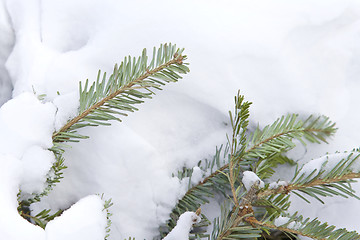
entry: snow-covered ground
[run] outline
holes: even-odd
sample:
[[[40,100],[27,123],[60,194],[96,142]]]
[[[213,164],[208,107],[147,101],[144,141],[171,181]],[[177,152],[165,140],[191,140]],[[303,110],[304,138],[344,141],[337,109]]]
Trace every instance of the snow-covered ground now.
[[[100,239],[105,221],[100,198],[92,194],[104,193],[106,198],[113,198],[111,240],[131,237],[151,239],[156,234],[158,225],[164,222],[185,187],[170,175],[183,166],[193,167],[199,160],[214,154],[215,146],[225,142],[225,134],[229,129],[227,111],[233,107],[233,97],[239,88],[251,102],[251,123],[263,125],[270,123],[283,114],[290,112],[303,114],[320,113],[328,116],[337,123],[338,132],[330,144],[309,148],[303,160],[308,160],[328,152],[350,150],[359,146],[360,138],[359,109],[360,95],[360,2],[356,0],[299,0],[293,1],[269,0],[210,0],[156,1],[136,0],[129,1],[105,0],[0,0],[0,105],[13,97],[0,110],[0,239],[48,239]],[[169,41],[185,48],[189,59],[191,72],[178,83],[169,85],[152,100],[140,106],[140,111],[109,127],[100,127],[82,130],[90,138],[74,145],[65,154],[67,168],[61,183],[40,203],[33,206],[35,212],[43,208],[62,209],[73,207],[49,225],[45,231],[28,223],[16,214],[16,196],[19,184],[27,191],[37,190],[52,159],[47,152],[52,131],[63,121],[61,112],[72,111],[79,81],[94,80],[98,70],[111,71],[113,65],[127,55],[138,56],[143,48],[151,48]],[[310,208],[300,201],[294,200],[294,209],[301,209],[306,214],[352,230],[360,229],[357,213],[360,209],[360,201],[352,199],[334,199],[325,206],[317,203]],[[46,104],[42,104],[29,93],[46,94]],[[304,157],[303,149],[298,149],[298,158]],[[54,113],[60,106],[57,117]],[[360,191],[360,184],[354,187]]]

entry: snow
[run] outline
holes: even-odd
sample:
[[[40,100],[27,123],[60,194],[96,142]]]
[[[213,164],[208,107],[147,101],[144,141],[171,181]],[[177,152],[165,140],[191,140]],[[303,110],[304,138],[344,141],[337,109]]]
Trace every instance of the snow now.
[[[173,229],[163,240],[188,240],[189,238],[189,233],[192,229],[193,224],[198,223],[202,220],[201,219],[195,212],[186,212],[182,214],[181,214],[178,220],[176,225]]]
[[[29,147],[25,152],[21,159],[23,166],[25,174],[23,176],[22,182],[20,185],[21,190],[25,193],[41,193],[44,189],[45,185],[46,177],[53,164],[55,160],[54,154],[50,151],[35,145],[36,146]]]
[[[0,154],[0,162],[1,166],[0,171],[0,196],[1,194],[0,203],[0,231],[0,235],[2,239],[11,239],[18,240],[22,239],[37,240],[45,240],[45,236],[44,231],[40,227],[30,224],[23,218],[18,214],[17,209],[17,194],[19,190],[19,185],[21,180],[21,176],[25,173],[22,170],[21,161],[13,156],[9,155]]]
[[[59,217],[52,221],[47,227],[46,232],[41,228],[30,223],[19,215],[17,209],[18,205],[17,196],[20,188],[23,194],[41,193],[45,186],[45,181],[55,159],[54,154],[46,149],[52,147],[52,134],[54,130],[55,114],[56,108],[51,102],[43,103],[32,93],[23,93],[10,100],[0,108],[0,130],[2,134],[0,140],[0,163],[2,167],[0,169],[0,193],[1,197],[0,204],[0,235],[1,239],[10,239],[14,240],[27,239],[41,240],[62,239],[72,237],[72,239],[78,239],[83,237],[96,240],[103,239],[105,235],[106,215],[103,211],[104,203],[98,196],[90,196],[79,201]]]
[[[56,106],[57,110],[55,118],[55,130],[57,131],[61,129],[61,127],[65,125],[67,121],[73,118],[77,115],[79,106],[79,93],[77,92],[72,92],[67,94],[56,96],[52,103]]]
[[[274,225],[279,226],[285,225],[285,224],[289,222],[290,218],[286,217],[283,217],[281,216],[277,218],[274,220]]]
[[[64,212],[61,216],[56,218],[52,221],[48,223],[45,229],[46,235],[46,240],[82,239],[95,240],[100,240],[104,239],[105,234],[106,220],[106,214],[103,210],[104,206],[104,203],[99,196],[94,195],[90,195],[82,199],[76,203],[69,209]]]
[[[292,229],[296,230],[297,229],[300,227],[300,223],[292,222],[288,224],[287,223],[289,222],[290,218],[281,216],[277,218],[274,221],[274,225],[277,226],[281,226],[287,224],[286,227]]]
[[[269,188],[271,189],[275,189],[280,187],[281,186],[287,186],[288,184],[288,182],[284,181],[276,181],[278,182],[273,182],[269,184]]]
[[[0,107],[4,103],[11,98],[11,93],[12,89],[11,80],[7,71],[4,65],[10,53],[13,46],[14,38],[14,34],[10,25],[8,16],[7,16],[5,8],[3,6],[3,2],[0,2],[0,35],[2,36],[0,40],[0,96]]]
[[[33,93],[24,93],[9,101],[2,106],[0,110],[0,130],[1,134],[0,143],[0,152],[6,154],[12,154],[18,158],[22,157],[26,149],[34,145],[37,145],[45,149],[52,147],[52,134],[54,130],[54,118],[56,109],[52,103],[48,103],[42,104]]]
[[[5,1],[6,8],[9,14],[13,30],[15,34],[15,44],[5,64],[7,70],[11,78],[14,89],[13,90],[13,96],[17,96],[23,92],[30,91],[33,89],[39,94],[45,93],[43,81],[47,79],[45,75],[46,66],[50,64],[55,52],[52,50],[41,44],[41,27],[40,20],[41,16],[40,11],[40,0],[31,0],[24,2],[20,0],[12,0],[10,1]]]
[[[327,154],[319,158],[313,159],[308,162],[304,165],[300,171],[299,176],[300,178],[303,174],[304,177],[308,176],[312,173],[313,178],[315,175],[319,174],[319,170],[323,171],[322,175],[324,176],[325,175],[331,171],[341,160],[346,159],[354,159],[358,158],[359,154],[359,152],[354,151],[352,152],[336,153],[332,154]],[[360,172],[359,162],[357,161],[348,169],[354,172]]]
[[[252,186],[256,184],[259,188],[263,188],[264,187],[264,183],[254,172],[250,171],[244,171],[243,174],[242,182],[246,190],[248,191],[250,190]]]
[[[81,199],[95,193],[104,193],[114,199],[111,239],[123,239],[131,236],[137,239],[150,239],[158,233],[157,227],[165,222],[177,200],[183,193],[184,184],[171,176],[184,166],[193,168],[200,159],[211,158],[216,146],[226,142],[226,132],[229,132],[228,110],[233,108],[233,97],[240,88],[247,100],[252,101],[250,127],[272,123],[278,116],[291,112],[307,115],[317,113],[328,115],[337,123],[338,133],[329,145],[309,146],[300,160],[305,162],[323,155],[327,152],[344,151],[358,147],[360,130],[358,108],[360,83],[359,79],[360,47],[360,3],[355,0],[286,1],[282,0],[265,1],[233,0],[219,1],[207,0],[172,2],[162,0],[106,1],[0,0],[0,105],[12,97],[0,110],[0,151],[3,164],[1,170],[7,180],[1,182],[1,212],[13,211],[4,215],[0,213],[0,239],[24,239],[21,232],[13,229],[22,229],[27,239],[45,239],[44,231],[24,221],[16,212],[16,195],[20,184],[24,187],[28,183],[29,191],[38,191],[51,160],[51,156],[37,159],[28,154],[34,148],[46,155],[46,149],[51,147],[51,136],[54,129],[59,129],[64,122],[75,113],[77,107],[76,96],[79,81],[95,81],[98,69],[110,72],[114,64],[128,54],[138,56],[143,47],[151,48],[165,42],[177,43],[179,47],[185,47],[192,71],[178,83],[167,86],[150,101],[140,106],[140,111],[109,127],[100,127],[81,130],[91,138],[72,145],[65,154],[67,168],[64,173],[64,178],[45,199],[31,207],[35,213],[44,208],[67,209]],[[317,203],[304,207],[304,201],[293,199],[293,211],[300,210],[307,216],[315,216],[327,222],[355,230],[360,228],[354,209],[360,209],[360,203],[352,199],[328,200],[326,207]],[[41,102],[32,94],[33,90],[38,94],[46,94],[46,103]],[[309,170],[320,166],[324,159],[311,163]],[[32,178],[23,178],[19,173],[28,171],[32,173]],[[40,169],[31,168],[37,161],[45,163]],[[201,181],[199,172],[196,168],[194,180]],[[102,216],[94,214],[95,220],[101,221]],[[285,169],[283,175],[290,174]],[[360,185],[354,187],[359,191]]]
[[[193,167],[193,170],[191,178],[191,183],[194,185],[198,184],[203,178],[203,172],[198,166],[194,166],[196,167]]]

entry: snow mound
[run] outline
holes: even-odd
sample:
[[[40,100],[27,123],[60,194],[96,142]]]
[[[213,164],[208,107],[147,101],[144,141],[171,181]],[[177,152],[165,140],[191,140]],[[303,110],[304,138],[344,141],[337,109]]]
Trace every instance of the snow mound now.
[[[21,190],[26,193],[41,193],[44,189],[45,185],[46,177],[49,172],[49,169],[51,169],[52,165],[55,161],[55,156],[51,151],[44,149],[38,146],[32,146],[26,150],[21,160],[23,164],[24,172],[27,173],[23,175],[21,186]]]
[[[264,183],[254,172],[250,171],[244,171],[243,174],[242,182],[247,191],[249,191],[254,184],[257,184],[258,186],[258,187],[262,188],[264,187]]]
[[[0,110],[0,130],[1,134],[0,141],[0,153],[11,154],[19,158],[23,155],[26,149],[34,145],[37,145],[45,149],[52,147],[52,134],[54,130],[54,119],[56,108],[52,103],[41,103],[33,93],[22,93],[17,97],[9,101],[2,106]]]
[[[198,223],[202,220],[201,219],[195,212],[184,212],[179,218],[177,222],[177,224],[173,229],[163,240],[189,240],[189,232],[191,231],[193,224]]]
[[[93,240],[103,240],[105,235],[106,219],[106,214],[103,210],[104,206],[104,203],[99,196],[95,195],[91,195],[84,198],[80,200],[69,209],[64,212],[61,216],[56,218],[48,223],[45,229],[47,238],[47,240],[76,240],[80,239]]]

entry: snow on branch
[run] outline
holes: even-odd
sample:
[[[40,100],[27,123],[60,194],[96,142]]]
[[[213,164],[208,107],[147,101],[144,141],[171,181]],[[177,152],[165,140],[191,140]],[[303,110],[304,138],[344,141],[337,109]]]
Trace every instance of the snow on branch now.
[[[191,212],[189,211],[182,214],[180,216],[175,227],[173,229],[163,240],[189,240],[189,233],[192,229],[193,225],[197,223],[200,223],[201,220],[200,216],[199,216],[201,212],[200,208],[195,212]]]
[[[24,197],[19,192],[19,212],[24,216],[29,213],[28,208],[32,203],[37,202],[52,190],[54,185],[62,179],[62,170],[66,168],[62,154],[63,154],[68,142],[75,142],[89,137],[78,134],[77,130],[84,127],[89,127],[103,125],[109,125],[111,120],[121,121],[120,116],[127,116],[127,113],[137,110],[135,105],[143,103],[145,99],[151,98],[155,94],[154,90],[161,90],[163,85],[171,82],[175,82],[182,78],[181,75],[190,72],[186,62],[187,56],[183,54],[184,49],[176,48],[176,45],[170,44],[163,44],[158,48],[154,47],[152,57],[150,61],[145,48],[139,58],[125,57],[124,61],[114,67],[113,73],[108,77],[105,72],[102,76],[100,70],[96,81],[91,86],[87,79],[83,87],[80,81],[79,88],[79,102],[78,113],[74,116],[61,127],[57,126],[57,130],[52,135],[52,140],[53,146],[49,149],[55,154],[55,160],[50,171],[47,176],[45,189],[41,192]],[[56,216],[49,216],[46,210],[43,215],[36,220],[43,228],[47,223],[46,219],[51,219]]]

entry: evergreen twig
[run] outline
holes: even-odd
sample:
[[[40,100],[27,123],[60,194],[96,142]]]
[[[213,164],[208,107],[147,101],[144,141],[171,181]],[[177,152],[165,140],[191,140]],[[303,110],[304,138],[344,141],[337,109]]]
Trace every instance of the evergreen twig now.
[[[28,211],[27,209],[32,203],[37,202],[51,191],[55,183],[59,182],[62,177],[62,170],[66,168],[62,155],[64,152],[68,142],[77,142],[81,139],[89,138],[78,133],[77,130],[83,127],[105,125],[110,125],[109,121],[116,120],[121,122],[120,116],[127,116],[127,112],[132,112],[138,109],[134,106],[145,102],[141,99],[150,98],[154,93],[154,89],[161,90],[162,86],[170,82],[175,82],[183,77],[179,74],[185,74],[189,72],[188,63],[185,62],[188,56],[182,54],[184,49],[177,49],[175,45],[169,44],[165,44],[153,49],[153,56],[149,63],[145,48],[138,59],[129,57],[126,57],[120,65],[115,65],[114,70],[110,77],[106,79],[106,73],[101,77],[100,70],[96,81],[90,86],[89,81],[86,79],[84,87],[80,81],[79,89],[80,95],[80,101],[79,112],[77,116],[70,120],[58,131],[53,133],[52,137],[53,143],[53,147],[49,149],[54,153],[56,160],[49,174],[46,182],[47,186],[43,192],[29,196],[21,196],[21,191],[19,194],[19,211],[25,218]],[[41,222],[43,226],[47,222]]]
[[[298,119],[298,115],[292,114],[280,118],[273,124],[267,126],[262,130],[258,129],[253,132],[247,143],[241,142],[241,148],[249,144],[253,145],[243,152],[242,157],[236,156],[233,160],[238,163],[241,168],[246,168],[252,163],[257,163],[255,170],[260,172],[264,176],[268,176],[275,171],[271,170],[278,164],[289,163],[295,164],[293,161],[279,154],[294,147],[294,145],[291,140],[295,138],[303,142],[305,138],[311,142],[326,142],[326,138],[331,136],[336,132],[335,124],[331,122],[326,116],[315,117],[311,116],[304,121]],[[161,230],[162,235],[168,233],[176,224],[177,219],[184,211],[194,211],[202,205],[208,202],[207,198],[212,198],[214,190],[224,188],[226,180],[229,180],[225,176],[229,174],[229,165],[231,160],[225,161],[220,164],[220,155],[224,154],[224,158],[231,159],[232,154],[230,148],[220,149],[216,153],[213,159],[213,163],[208,165],[203,171],[211,173],[198,184],[189,188],[185,195],[180,199],[175,207],[167,224],[166,230]],[[206,171],[213,167],[211,166],[218,166],[217,170]],[[231,115],[233,130],[235,125]]]
[[[228,177],[235,206],[239,206],[238,198],[237,193],[239,189],[236,189],[235,183],[237,180],[237,174],[235,173],[235,169],[245,152],[246,144],[246,131],[248,124],[250,102],[244,102],[244,96],[240,96],[240,90],[235,98],[235,106],[234,115],[229,111],[231,123],[233,130],[231,142],[228,144],[231,146],[230,150],[229,171],[229,175]]]
[[[276,229],[285,232],[303,236],[318,240],[326,240],[347,239],[356,240],[360,239],[360,235],[354,231],[348,231],[344,228],[336,229],[336,227],[332,225],[328,225],[327,223],[322,223],[316,219],[311,220],[310,217],[304,220],[302,216],[297,216],[297,213],[295,213],[289,217],[287,222],[279,226],[277,226],[270,222],[265,222],[259,221],[253,217],[249,217],[244,220],[254,226],[264,227],[270,229]]]

